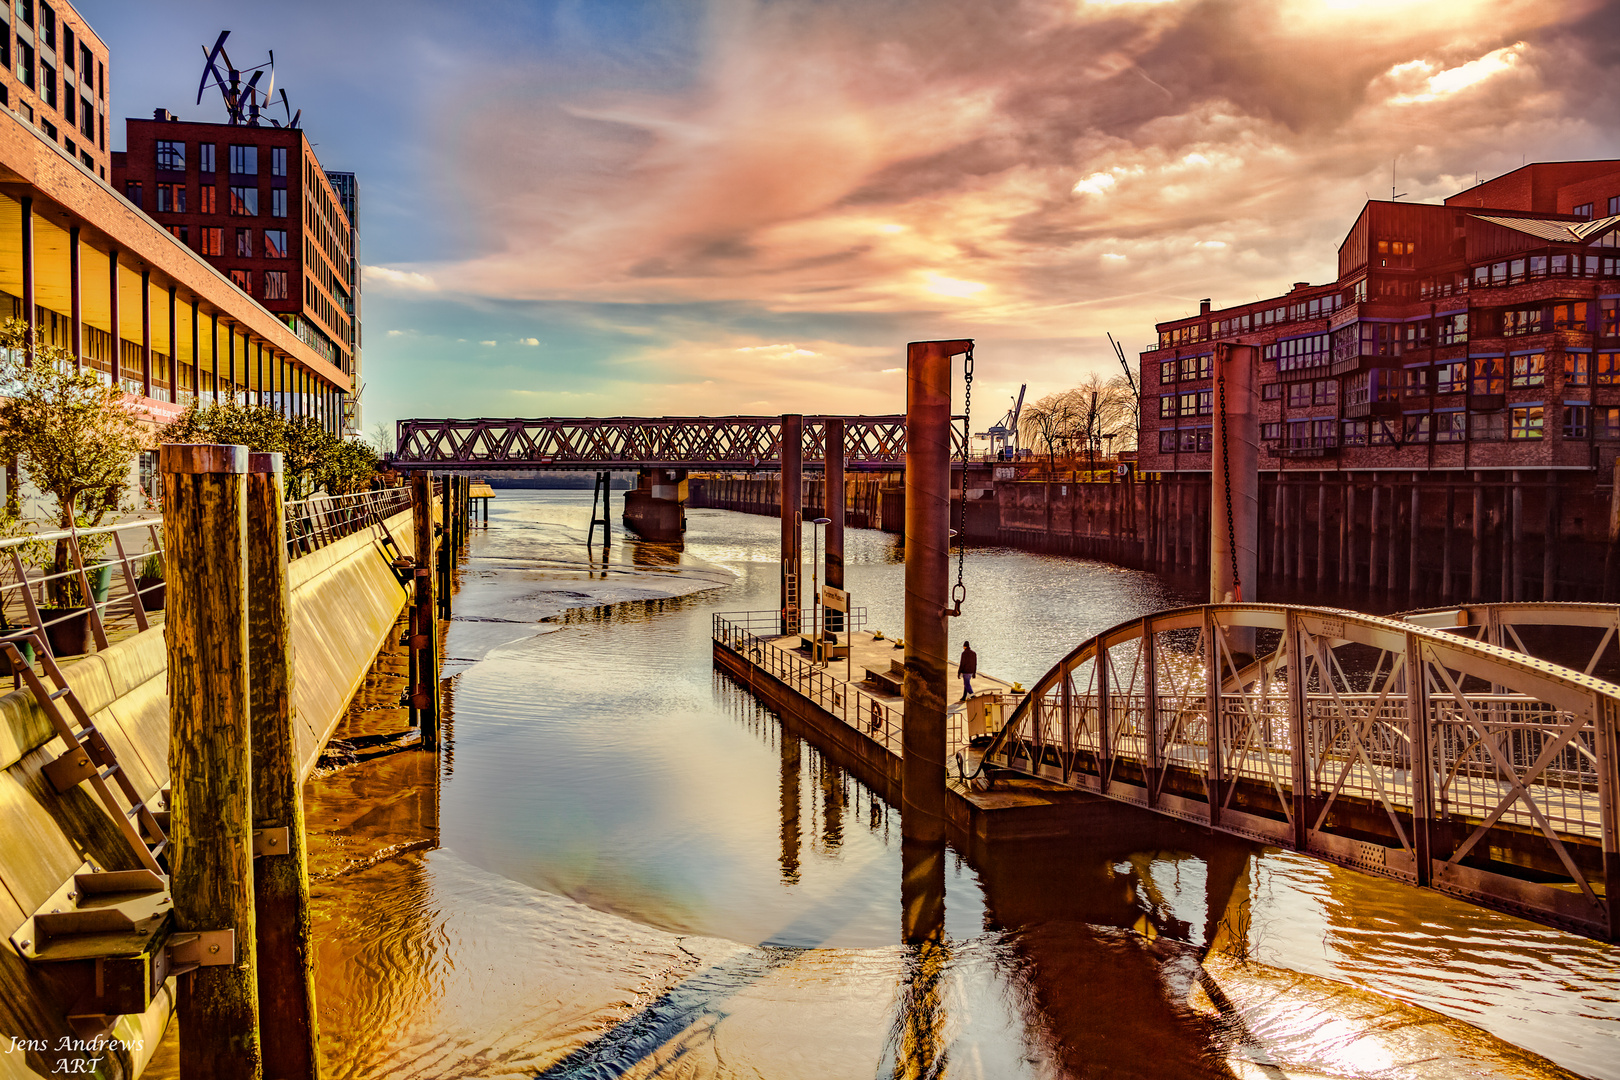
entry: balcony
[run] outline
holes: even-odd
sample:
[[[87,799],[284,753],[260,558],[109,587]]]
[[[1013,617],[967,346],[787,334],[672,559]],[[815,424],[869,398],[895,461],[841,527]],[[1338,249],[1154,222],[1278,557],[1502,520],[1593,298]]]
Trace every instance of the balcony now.
[[[1314,439],[1286,441],[1272,448],[1271,453],[1273,457],[1288,459],[1318,459],[1338,456],[1338,445],[1335,439]]]
[[[1336,352],[1334,361],[1327,370],[1327,375],[1340,376],[1375,369],[1392,369],[1401,367],[1403,363],[1402,356],[1358,354],[1340,358]]]

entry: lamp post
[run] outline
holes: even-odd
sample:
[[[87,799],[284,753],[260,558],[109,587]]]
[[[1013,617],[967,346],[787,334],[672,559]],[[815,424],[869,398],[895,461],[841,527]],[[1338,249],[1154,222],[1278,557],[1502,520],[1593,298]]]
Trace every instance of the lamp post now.
[[[819,581],[820,558],[819,553],[820,528],[831,523],[831,518],[821,517],[812,521],[813,528],[812,591],[813,605],[812,609],[813,647],[813,663],[821,663],[825,653],[819,616],[820,604]]]

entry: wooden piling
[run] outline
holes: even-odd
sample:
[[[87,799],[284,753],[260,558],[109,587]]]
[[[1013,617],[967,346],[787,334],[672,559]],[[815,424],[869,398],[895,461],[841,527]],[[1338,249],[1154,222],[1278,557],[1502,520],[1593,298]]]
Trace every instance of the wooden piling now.
[[[1524,580],[1525,566],[1524,491],[1521,472],[1516,470],[1511,473],[1511,525],[1512,551],[1511,572],[1512,576],[1511,601],[1520,602],[1525,599],[1525,585]]]
[[[186,1079],[259,1080],[263,1073],[257,986],[252,842],[246,515],[247,447],[172,443],[160,449],[160,468],[164,482],[164,536],[167,588],[165,637],[171,716],[170,760],[171,884],[177,929],[182,932],[234,931],[235,963],[200,967],[182,979],[177,1011],[181,1033],[179,1070]]]
[[[1369,591],[1376,590],[1379,586],[1378,550],[1380,541],[1381,509],[1381,490],[1377,483],[1377,474],[1372,474],[1369,495],[1370,501],[1368,539],[1368,564],[1366,585]]]
[[[1561,528],[1561,492],[1558,486],[1556,473],[1550,470],[1546,474],[1543,539],[1542,600],[1549,602],[1556,600],[1557,560]]]
[[[1441,587],[1439,600],[1443,603],[1450,603],[1455,593],[1453,577],[1453,554],[1455,519],[1455,485],[1448,483],[1445,490],[1445,500],[1442,548]]]
[[[451,586],[455,554],[452,537],[454,512],[453,505],[453,495],[454,477],[450,474],[445,474],[439,494],[440,515],[437,550],[438,558],[436,563],[438,578],[436,588],[438,603],[438,618],[448,620],[451,616]]]
[[[1353,535],[1355,511],[1355,490],[1351,478],[1345,476],[1341,482],[1342,511],[1340,520],[1338,585],[1341,590],[1349,587],[1353,584],[1354,574]]]
[[[305,824],[293,712],[294,664],[289,642],[290,626],[282,454],[251,453],[247,485],[248,641],[251,741],[252,819],[255,830],[267,830],[253,874],[256,927],[257,988],[261,1014],[271,1026],[263,1045],[264,1073],[279,1080],[314,1080],[318,1073],[313,946],[310,913]]]
[[[1422,589],[1422,579],[1420,571],[1421,531],[1421,512],[1419,478],[1417,474],[1413,472],[1410,493],[1409,528],[1409,551],[1407,585],[1407,593],[1409,600],[1416,597]]]
[[[1327,528],[1327,494],[1328,486],[1326,473],[1319,473],[1318,478],[1316,506],[1317,516],[1315,582],[1317,590],[1321,591],[1326,588]]]
[[[1473,475],[1471,556],[1470,565],[1470,583],[1468,596],[1469,602],[1481,602],[1484,592],[1484,561],[1486,514],[1485,505],[1485,493],[1481,473],[1475,471]]]
[[[425,471],[412,474],[413,534],[415,555],[414,588],[408,625],[410,645],[415,661],[415,677],[410,689],[410,703],[424,749],[436,751],[438,742],[439,700],[439,666],[437,644],[437,610],[434,597],[436,561],[432,508],[434,496],[432,476]]]

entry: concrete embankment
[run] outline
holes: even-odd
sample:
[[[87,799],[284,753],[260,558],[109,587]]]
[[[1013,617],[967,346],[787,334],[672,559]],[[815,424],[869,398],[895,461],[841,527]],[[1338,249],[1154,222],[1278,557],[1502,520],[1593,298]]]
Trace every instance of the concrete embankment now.
[[[10,936],[87,863],[102,870],[135,869],[135,856],[84,783],[59,794],[42,771],[64,748],[33,696],[25,689],[0,697],[0,922]],[[289,568],[299,754],[306,777],[400,612],[405,596],[375,527],[338,540],[293,562]],[[144,1014],[119,1017],[108,1050],[78,1049],[68,1015],[74,1005],[44,966],[27,964],[13,948],[0,948],[0,1034],[42,1048],[0,1052],[0,1077],[46,1075],[72,1070],[133,1078],[144,1068],[173,1012],[177,980],[168,979]],[[65,667],[69,684],[143,799],[151,799],[169,783],[169,704],[163,627],[155,627]],[[411,552],[410,512],[390,518],[384,525],[404,552]],[[99,1066],[73,1065],[99,1056]]]

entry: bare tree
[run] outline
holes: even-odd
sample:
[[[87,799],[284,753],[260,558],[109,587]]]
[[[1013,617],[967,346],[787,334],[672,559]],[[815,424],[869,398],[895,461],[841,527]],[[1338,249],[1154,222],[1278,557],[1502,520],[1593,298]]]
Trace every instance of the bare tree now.
[[[1067,449],[1074,438],[1077,418],[1073,392],[1062,392],[1046,396],[1026,407],[1020,419],[1020,441],[1035,445],[1045,444],[1050,471],[1056,472],[1056,458],[1060,448]]]
[[[1135,449],[1137,424],[1137,400],[1129,382],[1122,374],[1106,380],[1093,373],[1075,388],[1046,396],[1027,408],[1020,424],[1022,440],[1033,445],[1045,445],[1050,465],[1054,470],[1059,448],[1071,455],[1077,447],[1086,451],[1094,469],[1096,452],[1106,442],[1110,451]]]

